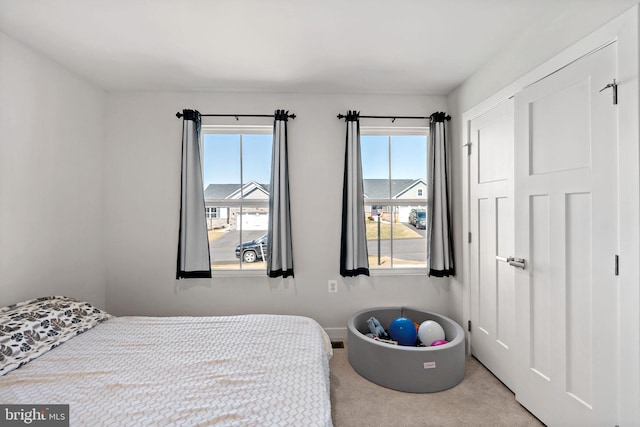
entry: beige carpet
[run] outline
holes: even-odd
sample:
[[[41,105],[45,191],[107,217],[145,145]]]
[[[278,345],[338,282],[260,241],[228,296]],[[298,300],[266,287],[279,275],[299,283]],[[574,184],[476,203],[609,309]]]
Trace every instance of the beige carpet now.
[[[457,386],[451,389],[436,393],[417,394],[400,392],[382,387],[365,379],[355,372],[348,361],[347,349],[334,349],[334,355],[330,363],[330,369],[332,416],[335,427],[418,426],[537,426],[544,425],[516,402],[514,394],[473,357],[467,359],[464,380]]]

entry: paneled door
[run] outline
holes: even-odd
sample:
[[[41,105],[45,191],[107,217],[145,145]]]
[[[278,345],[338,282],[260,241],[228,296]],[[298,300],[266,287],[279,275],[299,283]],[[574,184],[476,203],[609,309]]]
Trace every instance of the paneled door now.
[[[549,426],[616,426],[618,319],[618,281],[616,276],[618,239],[617,130],[617,108],[614,104],[613,85],[616,74],[616,44],[614,43],[576,61],[518,93],[515,98],[515,255],[525,260],[525,270],[515,269],[517,374],[516,383],[516,399]]]
[[[514,220],[513,177],[514,173],[513,154],[514,141],[513,116],[513,98],[468,121],[469,139],[470,218],[470,283],[471,353],[507,386],[514,391],[515,375],[513,349],[515,321],[514,269],[504,261],[514,254]]]

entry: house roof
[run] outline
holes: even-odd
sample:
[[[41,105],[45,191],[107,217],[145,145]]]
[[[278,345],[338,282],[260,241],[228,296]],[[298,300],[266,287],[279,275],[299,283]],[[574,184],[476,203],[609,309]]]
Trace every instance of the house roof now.
[[[380,199],[389,198],[389,180],[385,179],[363,179],[363,186],[365,198],[374,199]],[[420,183],[425,184],[424,180],[420,179],[392,179],[390,184],[391,190],[391,198],[396,198]]]
[[[241,184],[209,184],[204,191],[205,200],[239,199],[240,197]],[[269,193],[269,184],[261,184],[251,180],[249,183],[244,184],[242,193],[245,197],[255,190],[264,192],[267,196]]]
[[[205,190],[205,200],[239,199],[241,184],[209,184]],[[363,179],[363,186],[365,197],[371,199],[380,199],[389,198],[389,180],[385,179]],[[418,184],[425,184],[424,180],[420,179],[391,179],[391,198],[397,198]],[[269,184],[260,184],[254,181],[244,184],[243,193],[245,197],[253,191],[259,190],[269,195]]]

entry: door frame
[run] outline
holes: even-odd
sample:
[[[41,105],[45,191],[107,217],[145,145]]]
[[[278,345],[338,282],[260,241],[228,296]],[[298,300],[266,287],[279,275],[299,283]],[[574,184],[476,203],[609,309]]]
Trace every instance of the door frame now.
[[[462,312],[465,323],[470,319],[471,309],[470,274],[470,246],[467,242],[470,229],[470,164],[466,145],[469,141],[471,120],[487,112],[513,96],[524,88],[600,48],[613,42],[618,44],[617,66],[618,70],[619,164],[619,192],[621,203],[619,215],[619,252],[620,258],[619,281],[619,301],[620,313],[618,321],[620,344],[616,351],[620,369],[618,381],[619,386],[618,421],[620,425],[633,425],[640,417],[640,328],[640,237],[640,90],[638,82],[640,37],[639,24],[640,6],[637,5],[534,69],[477,105],[463,113],[460,145],[451,150],[459,150],[455,155],[461,156],[462,188],[462,232],[461,236],[462,254]],[[467,354],[470,354],[470,336],[465,326]]]

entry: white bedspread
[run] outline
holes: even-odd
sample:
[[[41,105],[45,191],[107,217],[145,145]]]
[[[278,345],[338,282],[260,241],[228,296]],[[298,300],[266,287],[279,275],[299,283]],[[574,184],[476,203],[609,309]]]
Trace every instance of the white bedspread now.
[[[248,315],[223,317],[120,317],[109,320],[78,336],[0,378],[0,403],[37,404],[70,404],[70,426],[130,426],[135,425],[174,426],[332,426],[331,418],[328,362],[332,354],[330,342],[324,330],[313,320],[305,317],[272,315]]]

